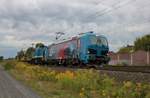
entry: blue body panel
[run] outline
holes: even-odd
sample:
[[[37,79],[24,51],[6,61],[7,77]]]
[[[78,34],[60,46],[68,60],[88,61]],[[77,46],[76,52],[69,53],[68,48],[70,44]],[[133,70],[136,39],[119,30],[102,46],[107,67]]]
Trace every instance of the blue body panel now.
[[[80,37],[80,44],[79,55],[79,59],[85,63],[88,63],[88,58],[87,51],[88,47],[90,44],[89,36],[95,36],[91,33],[88,33],[84,34],[84,35]]]
[[[47,59],[49,54],[48,52],[48,48],[45,46],[43,47],[38,47],[35,49],[34,56],[35,60],[37,58],[42,58]]]
[[[96,52],[96,54],[92,54],[93,59],[96,60],[98,56],[99,58],[102,57],[106,56],[106,54],[107,54],[109,50],[108,45],[101,45],[93,44],[90,39],[90,37],[95,37],[96,38],[98,37],[94,34],[90,32],[88,32],[84,34],[80,37],[80,45],[79,54],[79,58],[81,61],[85,63],[89,63],[90,57],[91,55],[88,54],[88,50],[91,49],[95,50]],[[107,39],[103,36],[98,36],[101,38]]]

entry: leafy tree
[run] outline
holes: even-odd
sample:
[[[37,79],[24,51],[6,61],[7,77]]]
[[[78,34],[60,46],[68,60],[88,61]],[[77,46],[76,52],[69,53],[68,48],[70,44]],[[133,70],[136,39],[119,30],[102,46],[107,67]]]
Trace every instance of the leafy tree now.
[[[128,45],[125,47],[119,48],[121,49],[117,52],[120,53],[129,53],[133,51],[133,46]]]
[[[23,50],[22,50],[18,52],[17,55],[17,59],[20,60],[23,58],[24,58],[25,54]]]
[[[137,38],[134,42],[134,46],[130,46],[128,45],[125,47],[119,48],[121,49],[117,52],[122,53],[129,53],[133,51],[134,50],[135,51],[139,50],[150,51],[150,35],[146,35],[140,38]]]
[[[134,43],[134,49],[137,50],[141,50],[150,51],[150,35],[146,35],[140,38],[137,38],[135,42]]]
[[[36,49],[38,47],[44,47],[44,44],[42,43],[37,43],[36,45]]]
[[[0,56],[0,61],[1,61],[5,58],[3,56]]]
[[[33,54],[35,49],[33,47],[29,47],[26,51],[25,55],[27,58],[28,59],[32,58]]]

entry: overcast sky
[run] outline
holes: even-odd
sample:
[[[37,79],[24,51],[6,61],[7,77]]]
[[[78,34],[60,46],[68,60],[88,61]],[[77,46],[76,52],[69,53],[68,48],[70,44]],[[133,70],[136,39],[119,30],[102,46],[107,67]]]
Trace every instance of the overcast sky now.
[[[80,33],[80,32],[93,31],[100,35],[104,35],[108,38],[110,50],[117,51],[119,48],[128,44],[133,44],[133,41],[138,37],[140,37],[146,34],[150,34],[150,0],[0,0],[0,55],[4,55],[6,57],[10,57],[15,56],[17,51],[31,46],[32,43],[41,42],[45,43],[46,45],[50,44],[55,41],[55,33],[60,31],[67,33],[62,37],[66,38],[69,37],[74,36]]]

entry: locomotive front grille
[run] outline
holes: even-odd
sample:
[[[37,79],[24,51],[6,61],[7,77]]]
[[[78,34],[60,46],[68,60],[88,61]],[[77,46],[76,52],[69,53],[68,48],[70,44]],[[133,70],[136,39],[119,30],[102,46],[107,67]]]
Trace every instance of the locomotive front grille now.
[[[94,49],[88,49],[88,53],[91,54],[97,54],[97,51]]]
[[[101,55],[106,55],[107,53],[107,51],[101,51]]]

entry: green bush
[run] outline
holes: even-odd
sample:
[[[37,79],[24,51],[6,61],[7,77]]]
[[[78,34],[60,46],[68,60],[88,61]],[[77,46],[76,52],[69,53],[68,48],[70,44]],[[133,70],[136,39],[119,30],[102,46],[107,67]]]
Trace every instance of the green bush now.
[[[4,65],[4,69],[6,70],[10,70],[13,69],[15,65],[14,62],[8,61],[10,62],[6,62]]]

